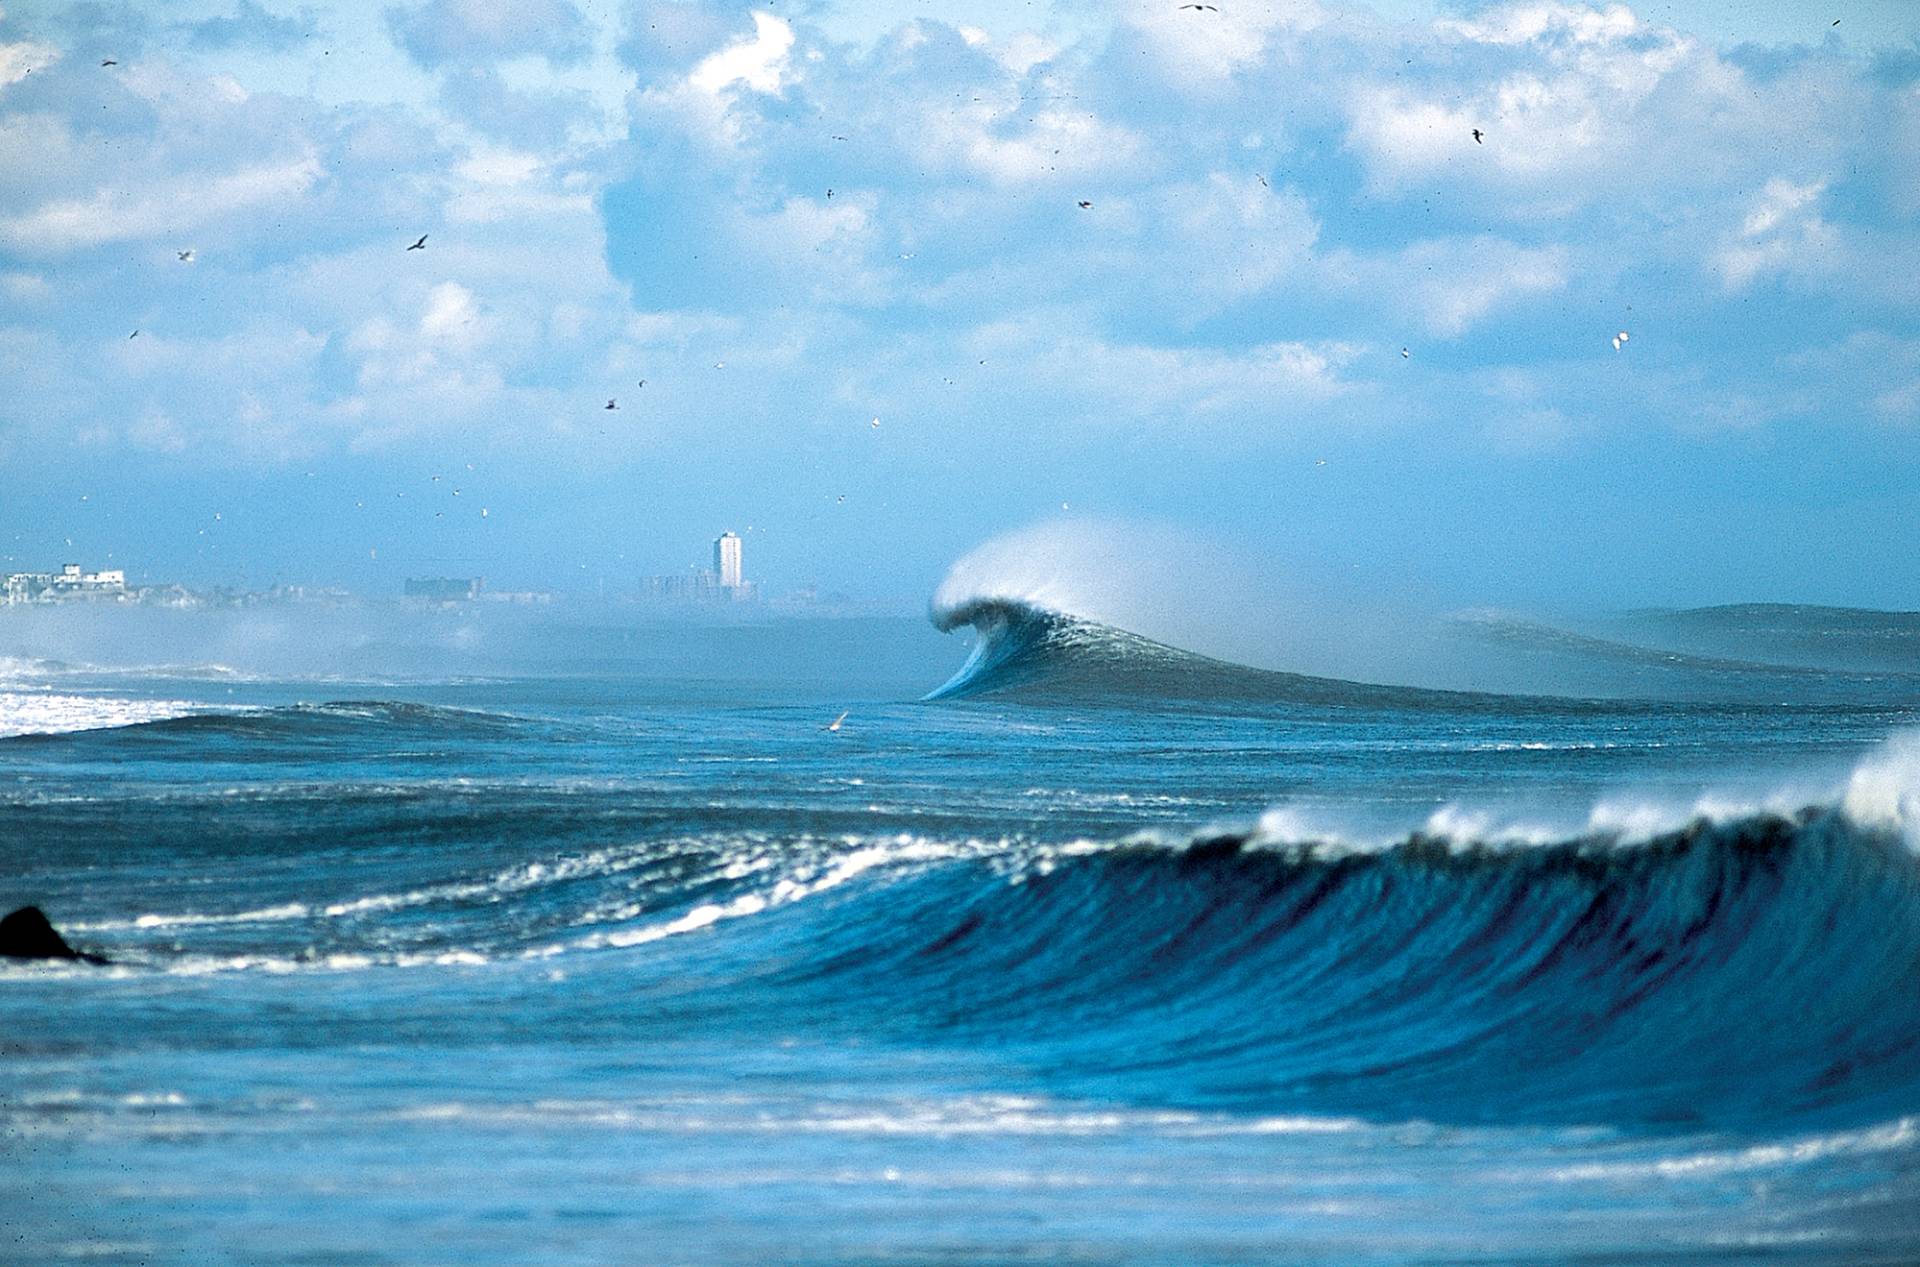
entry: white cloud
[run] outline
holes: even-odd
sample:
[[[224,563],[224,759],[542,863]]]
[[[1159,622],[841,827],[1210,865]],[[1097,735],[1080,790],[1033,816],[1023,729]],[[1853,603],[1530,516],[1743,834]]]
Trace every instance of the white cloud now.
[[[466,343],[472,342],[477,334],[474,328],[479,316],[472,292],[455,282],[443,282],[430,290],[419,328],[422,335],[431,340]]]
[[[323,170],[318,157],[310,153],[298,159],[271,161],[217,174],[178,178],[140,190],[100,189],[88,197],[54,200],[24,214],[0,219],[0,233],[29,253],[58,253],[123,240],[182,234],[223,215],[298,200],[313,187]]]
[[[38,274],[23,272],[0,273],[0,290],[16,301],[23,302],[40,302],[53,297],[54,290],[46,278]]]
[[[1287,34],[1312,30],[1328,19],[1315,0],[1254,0],[1217,6],[1217,11],[1183,9],[1167,0],[1132,0],[1125,20],[1136,32],[1142,52],[1152,57],[1174,81],[1199,90],[1211,87],[1266,59]]]
[[[755,26],[755,36],[731,45],[703,59],[689,76],[689,84],[715,96],[736,83],[761,93],[778,94],[781,90],[789,53],[795,42],[795,33],[787,23],[775,15],[757,10],[752,13]]]
[[[1440,179],[1483,188],[1508,201],[1507,214],[1559,214],[1688,169],[1684,146],[1719,143],[1710,133],[1674,135],[1674,110],[1750,123],[1752,91],[1739,73],[1675,31],[1645,27],[1622,5],[1599,9],[1567,4],[1531,4],[1434,24],[1439,39],[1479,45],[1491,62],[1487,72],[1460,80],[1431,70],[1413,81],[1362,81],[1347,98],[1347,145],[1362,156],[1374,189],[1393,194]],[[1445,45],[1436,43],[1427,56],[1440,58]]]
[[[43,72],[59,60],[60,52],[52,46],[31,41],[20,41],[10,43],[0,42],[0,88],[4,88],[24,79],[36,70]]]
[[[966,103],[965,107],[928,109],[922,116],[927,156],[948,166],[979,172],[995,183],[1008,186],[1094,174],[1119,175],[1139,161],[1145,148],[1141,139],[1129,130],[1104,121],[1091,111],[1056,108],[1031,109],[1014,93],[1002,92],[993,100]]]
[[[978,328],[967,341],[975,355],[1015,366],[1022,392],[1038,395],[1057,418],[1097,427],[1146,422],[1157,428],[1188,422],[1281,424],[1302,419],[1310,410],[1353,389],[1339,374],[1362,350],[1339,342],[1280,341],[1239,349],[1163,346],[1112,341],[1088,330],[1062,330],[1057,318],[1036,314]],[[1240,437],[1243,443],[1257,444],[1264,438],[1257,429]]]
[[[1801,184],[1777,177],[1768,181],[1760,198],[1745,217],[1740,228],[1715,256],[1715,265],[1728,289],[1742,289],[1758,278],[1775,273],[1815,274],[1831,266],[1838,244],[1837,232],[1818,215],[1818,203],[1827,186],[1824,180]]]
[[[590,47],[590,31],[579,10],[567,0],[431,0],[415,9],[396,7],[387,10],[389,25],[399,43],[422,65],[536,55],[555,63],[570,63],[584,56]]]
[[[1521,3],[1485,10],[1471,19],[1437,21],[1436,30],[1476,42],[1503,44],[1529,43],[1550,37],[1562,38],[1576,44],[1607,43],[1633,35],[1642,29],[1639,21],[1628,6],[1616,4],[1601,8],[1569,3]]]
[[[1399,282],[1390,292],[1412,302],[1430,331],[1449,338],[1460,335],[1494,310],[1515,301],[1560,290],[1568,283],[1567,252],[1559,247],[1531,248],[1481,235],[1472,239],[1416,243],[1402,252],[1390,267]]]

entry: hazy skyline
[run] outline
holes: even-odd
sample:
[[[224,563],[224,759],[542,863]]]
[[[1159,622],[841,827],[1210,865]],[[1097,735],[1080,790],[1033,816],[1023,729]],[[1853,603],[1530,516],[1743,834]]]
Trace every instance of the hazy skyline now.
[[[908,6],[461,1],[317,6],[244,1],[160,5],[6,3],[0,29],[0,571],[78,562],[191,583],[319,583],[392,593],[406,574],[483,574],[503,588],[611,588],[704,561],[720,531],[742,533],[750,579],[918,602],[980,541],[1052,517],[1166,524],[1269,570],[1299,566],[1386,592],[1414,587],[1463,602],[1686,603],[1771,599],[1920,607],[1920,39],[1920,16],[1903,4],[1319,4],[959,5],[945,21]]]

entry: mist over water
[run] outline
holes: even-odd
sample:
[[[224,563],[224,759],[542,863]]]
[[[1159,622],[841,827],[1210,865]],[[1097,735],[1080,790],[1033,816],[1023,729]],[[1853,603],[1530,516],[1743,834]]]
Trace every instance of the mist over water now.
[[[1751,700],[1909,698],[1920,692],[1920,646],[1911,620],[1901,614],[1799,609],[1799,617],[1734,609],[1713,613],[1515,611],[1409,591],[1371,589],[1363,579],[1331,575],[1310,559],[1291,558],[1259,541],[1207,537],[1171,525],[1079,519],[1043,522],[993,538],[957,560],[935,592],[929,610],[936,627],[964,626],[966,610],[988,604],[1019,606],[1118,630],[1185,651],[1249,667],[1363,683],[1531,695]]]

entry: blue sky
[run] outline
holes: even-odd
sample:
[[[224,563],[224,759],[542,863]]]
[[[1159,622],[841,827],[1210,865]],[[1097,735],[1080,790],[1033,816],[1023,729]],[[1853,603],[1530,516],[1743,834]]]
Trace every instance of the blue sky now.
[[[0,568],[112,562],[149,581],[343,584],[379,594],[420,572],[482,573],[500,587],[619,588],[700,561],[713,534],[742,531],[751,575],[915,604],[980,540],[1051,517],[1162,523],[1267,567],[1472,603],[1616,605],[1776,599],[1920,607],[1920,10],[1906,3],[1324,4],[893,4],[409,0],[367,4],[0,2]]]

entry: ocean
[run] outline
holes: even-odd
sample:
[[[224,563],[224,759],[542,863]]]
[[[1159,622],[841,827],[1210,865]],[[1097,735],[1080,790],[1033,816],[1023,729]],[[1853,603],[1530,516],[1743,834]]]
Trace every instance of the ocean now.
[[[1731,608],[1714,619],[1640,614],[1581,633],[1483,619],[1466,635],[1536,689],[1473,692],[1255,670],[1009,598],[971,597],[922,620],[782,618],[704,626],[550,613],[497,626],[457,611],[310,654],[283,628],[249,664],[205,654],[214,617],[179,616],[151,662],[40,642],[0,662],[0,907],[38,903],[70,940],[111,965],[0,961],[0,1259],[111,1264],[1910,1263],[1920,1260],[1920,824],[1920,665],[1905,617]]]

